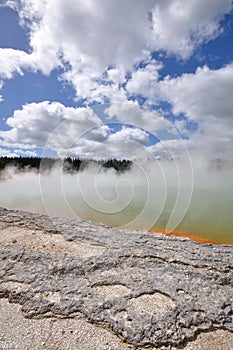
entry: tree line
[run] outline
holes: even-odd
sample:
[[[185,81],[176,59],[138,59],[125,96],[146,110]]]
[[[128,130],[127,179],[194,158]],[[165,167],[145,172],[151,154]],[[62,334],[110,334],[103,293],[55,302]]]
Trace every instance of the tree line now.
[[[118,172],[123,172],[131,169],[132,161],[125,159],[110,159],[106,160],[84,159],[67,157],[66,159],[56,158],[58,159],[45,157],[46,158],[36,157],[9,157],[5,156],[0,158],[0,172],[9,167],[15,167],[19,171],[24,171],[28,169],[33,169],[39,171],[43,171],[50,170],[57,165],[62,165],[63,171],[69,173],[81,171],[91,164],[95,164],[106,169],[111,168],[115,169]]]

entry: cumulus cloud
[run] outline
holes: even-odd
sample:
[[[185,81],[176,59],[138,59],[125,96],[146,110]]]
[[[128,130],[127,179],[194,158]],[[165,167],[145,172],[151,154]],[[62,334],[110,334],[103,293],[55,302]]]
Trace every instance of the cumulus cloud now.
[[[153,33],[152,40],[152,45],[154,49],[161,49],[169,53],[173,53],[185,59],[189,57],[197,46],[214,38],[221,33],[221,29],[220,20],[222,19],[223,15],[231,11],[233,5],[231,0],[214,0],[208,1],[196,0],[192,1],[180,0],[170,0],[166,1],[158,1],[151,12],[152,29]]]
[[[209,144],[219,155],[224,149],[232,150],[233,140],[233,134],[232,130],[233,122],[233,102],[232,98],[233,84],[233,65],[230,64],[222,68],[213,71],[206,66],[200,68],[200,66],[194,74],[185,74],[176,78],[168,78],[160,83],[161,90],[164,95],[164,99],[170,102],[173,107],[173,112],[176,116],[182,113],[190,120],[198,123],[199,130],[193,134],[192,138],[195,143],[200,144],[203,148],[203,142]]]
[[[76,156],[94,158],[110,158],[114,156],[132,158],[138,155],[138,150],[143,149],[148,142],[149,136],[147,132],[139,128],[135,127],[123,126],[119,131],[114,131],[113,124],[103,124],[102,120],[95,114],[91,108],[85,107],[80,108],[66,107],[60,103],[56,102],[43,101],[43,102],[24,105],[21,110],[16,110],[13,116],[7,119],[8,131],[0,131],[0,138],[2,147],[11,147],[15,152],[8,151],[4,149],[1,154],[14,156],[21,155],[32,156],[36,153],[30,150],[38,148],[55,151],[60,157],[71,156]]]
[[[173,113],[177,114],[182,113],[186,114],[189,119],[198,121],[203,119],[203,116],[207,117],[213,117],[220,120],[223,119],[232,122],[233,100],[232,101],[233,81],[233,64],[230,64],[220,69],[212,70],[206,66],[198,68],[195,74],[183,74],[182,76],[175,78],[169,78],[169,77],[160,83],[161,88],[166,97],[173,105]]]
[[[139,68],[134,70],[131,76],[126,85],[126,89],[129,94],[132,95],[142,96],[148,99],[152,102],[155,102],[156,98],[159,94],[159,88],[158,83],[159,75],[159,71],[162,67],[162,64],[153,59],[147,62],[143,68]]]
[[[11,151],[11,150],[3,148],[0,147],[0,157],[5,157],[5,156],[9,157],[13,157],[18,156],[16,153]]]
[[[116,0],[109,1],[105,0],[81,0],[77,3],[71,0],[64,1],[60,0],[21,0],[17,7],[22,20],[36,21],[31,28],[31,44],[35,51],[48,46],[55,51],[62,50],[65,57],[72,65],[82,64],[86,59],[90,65],[103,69],[110,64],[115,64],[119,66],[129,67],[141,54],[146,47],[152,50],[163,49],[181,54],[185,47],[181,47],[181,43],[187,46],[186,50],[189,54],[196,43],[214,38],[220,30],[220,21],[223,15],[231,11],[232,7],[232,0],[214,0],[204,3],[200,0],[192,0],[188,2],[184,0],[169,0],[165,2],[161,0],[155,2],[151,0],[140,1],[130,0],[121,3]]]
[[[72,146],[67,152],[66,156],[76,156],[87,158],[98,159],[117,158],[121,158],[134,159],[147,152],[146,147],[149,140],[149,134],[144,130],[134,127],[123,126],[119,131],[114,132],[112,129],[112,124],[109,125],[102,125],[88,131],[75,141]]]
[[[233,137],[232,132],[232,103],[231,92],[233,88],[232,76],[233,66],[229,65],[217,70],[212,70],[207,67],[198,68],[195,74],[185,74],[176,78],[167,77],[161,81],[160,72],[162,63],[154,59],[153,53],[158,52],[184,59],[189,58],[197,46],[213,39],[222,32],[221,19],[233,9],[232,0],[214,0],[210,1],[192,0],[157,0],[129,0],[122,2],[115,0],[81,0],[77,2],[72,0],[10,0],[5,3],[19,13],[20,23],[27,31],[29,40],[30,52],[10,49],[0,49],[0,86],[1,80],[13,78],[15,74],[22,74],[28,70],[49,75],[52,70],[59,67],[61,72],[60,80],[72,84],[76,92],[76,97],[86,104],[94,102],[102,103],[111,102],[110,107],[106,109],[108,121],[117,121],[134,125],[136,129],[124,128],[117,133],[112,134],[110,128],[102,125],[101,119],[89,108],[76,108],[66,107],[57,102],[45,102],[24,105],[21,110],[16,110],[11,118],[6,121],[10,130],[0,132],[3,147],[12,147],[25,150],[43,148],[48,144],[51,149],[56,149],[59,155],[65,154],[67,150],[72,153],[84,155],[94,149],[108,143],[109,150],[114,150],[123,139],[127,145],[134,141],[142,146],[148,137],[141,129],[145,130],[162,140],[170,140],[173,148],[178,144],[174,140],[181,139],[178,133],[203,147],[203,137],[217,150],[221,150],[223,146],[231,149]],[[150,110],[150,106],[156,104],[160,99],[171,104],[174,115],[184,114],[188,120],[176,120],[172,124],[161,111]],[[191,131],[188,126],[189,121],[197,123],[197,130]],[[138,101],[141,97],[148,108],[141,109]],[[157,144],[155,152],[160,148]]]
[[[147,144],[148,140],[149,140],[149,136],[147,132],[143,130],[137,128],[133,128],[123,127],[122,130],[121,130],[110,136],[110,140],[119,142],[119,143],[123,140],[125,140],[130,141],[130,140],[138,142],[142,144]]]
[[[149,136],[147,132],[143,130],[136,128],[130,128],[124,125],[121,130],[114,133],[108,133],[107,137],[100,140],[98,139],[92,138],[93,134],[96,130],[97,134],[102,127],[108,128],[108,132],[112,128],[106,125],[105,126],[99,127],[84,135],[76,141],[68,151],[67,150],[66,156],[87,158],[96,159],[121,158],[134,159],[146,154],[149,150],[146,145],[148,142]]]
[[[116,137],[118,138],[112,137],[103,142],[97,142],[83,138],[78,141],[76,145],[68,150],[65,156],[78,157],[88,158],[95,159],[108,159],[112,158],[117,159],[132,159],[145,158],[145,153],[147,158],[149,158],[148,153],[152,158],[152,154],[148,148],[141,143],[141,140],[136,140],[124,138]]]
[[[18,74],[23,75],[23,70],[28,69],[36,69],[36,67],[29,54],[25,52],[20,50],[16,50],[8,48],[0,48],[0,79],[10,79],[12,78],[14,73]]]
[[[16,149],[13,150],[2,147],[0,147],[0,157],[15,157],[22,156],[31,157],[35,157],[37,156],[36,152],[28,150]]]
[[[57,67],[62,67],[64,71],[62,78],[72,84],[76,90],[77,97],[93,101],[102,102],[107,99],[116,102],[122,102],[126,100],[127,95],[123,85],[129,72],[133,73],[127,85],[128,92],[134,94],[139,93],[151,98],[157,78],[157,68],[151,63],[144,68],[135,69],[137,63],[144,60],[151,53],[162,50],[169,54],[174,54],[182,58],[188,58],[197,46],[214,38],[221,32],[220,22],[223,16],[232,10],[232,0],[214,0],[210,1],[194,0],[175,0],[159,1],[147,0],[129,0],[122,2],[115,0],[81,0],[77,2],[72,0],[65,1],[61,0],[11,0],[6,3],[18,12],[21,25],[26,26],[29,32],[30,54],[18,50],[2,51],[3,63],[7,68],[4,74],[4,78],[11,78],[14,72],[22,73],[23,69],[41,70],[44,74],[48,74]]]
[[[191,141],[190,140],[176,139],[172,139],[168,140],[164,140],[159,142],[154,145],[148,147],[148,148],[156,158],[164,158],[175,159],[183,156],[189,152],[192,151],[193,145]]]
[[[31,1],[23,0],[19,8],[19,12],[22,19],[39,20],[38,25],[34,25],[31,32],[31,44],[34,50],[46,55],[45,47],[49,48],[53,51],[62,53],[64,60],[68,61],[74,67],[85,65],[94,67],[103,70],[110,64],[129,66],[142,51],[150,28],[148,19],[145,15],[149,12],[153,5],[153,0],[147,0],[143,2],[131,0],[120,4],[117,0],[110,1],[102,0],[99,1],[93,0],[75,2],[71,0],[64,1],[58,0],[42,1],[41,9],[38,6],[38,0]],[[138,24],[135,28],[135,22]]]
[[[122,102],[127,100],[127,94],[123,86],[123,81],[121,82],[119,77],[113,77],[111,73],[112,73],[113,69],[110,69],[110,75],[108,75],[108,70],[103,74],[98,72],[94,72],[89,68],[85,67],[83,70],[75,69],[74,68],[62,74],[61,79],[66,82],[70,83],[74,86],[78,99],[85,99],[86,104],[90,103],[94,101],[98,103],[103,103],[107,101],[118,102]],[[119,71],[119,76],[124,74],[120,70],[116,70]]]
[[[140,107],[139,103],[136,101],[125,101],[127,102],[117,104],[113,104],[105,110],[110,120],[116,117],[120,121],[126,123],[131,124],[144,129],[156,136],[159,137],[165,132],[168,134],[173,135],[175,130],[172,123],[155,111]]]
[[[10,130],[4,131],[0,131],[0,136],[6,146],[25,148],[43,148],[47,146],[59,151],[71,147],[74,142],[91,128],[95,127],[102,124],[101,120],[95,115],[92,109],[88,108],[78,108],[66,107],[60,103],[44,101],[40,103],[25,104],[21,110],[16,110],[13,116],[7,119],[7,124],[10,128]]]

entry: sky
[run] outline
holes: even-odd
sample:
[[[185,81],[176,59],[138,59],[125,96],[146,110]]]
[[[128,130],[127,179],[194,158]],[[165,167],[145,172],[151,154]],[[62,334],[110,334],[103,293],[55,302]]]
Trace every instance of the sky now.
[[[200,156],[210,160],[218,158],[228,160],[232,158],[233,141],[233,0],[227,0],[83,0],[0,0],[0,156],[36,156],[102,158],[121,158],[134,159],[138,157],[175,158],[187,153]]]

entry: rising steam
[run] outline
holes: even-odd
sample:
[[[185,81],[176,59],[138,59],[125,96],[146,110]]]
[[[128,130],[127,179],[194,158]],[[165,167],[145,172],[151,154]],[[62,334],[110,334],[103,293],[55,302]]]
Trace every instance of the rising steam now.
[[[46,213],[51,216],[62,216],[72,218],[78,217],[85,219],[89,219],[122,228],[135,228],[165,230],[169,231],[176,230],[183,231],[224,243],[233,243],[232,231],[233,223],[233,189],[229,186],[233,177],[233,167],[228,164],[210,163],[202,163],[194,159],[192,163],[193,177],[189,170],[190,165],[181,160],[158,160],[154,159],[146,161],[134,161],[131,169],[120,174],[113,169],[107,169],[93,163],[77,172],[71,174],[62,172],[62,166],[56,166],[49,172],[40,171],[39,174],[29,169],[20,174],[12,167],[6,169],[0,183],[1,196],[0,201],[0,206],[12,209],[21,209],[41,213]]]

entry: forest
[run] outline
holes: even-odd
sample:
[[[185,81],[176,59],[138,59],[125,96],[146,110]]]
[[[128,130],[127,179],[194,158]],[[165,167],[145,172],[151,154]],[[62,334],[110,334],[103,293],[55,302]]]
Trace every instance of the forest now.
[[[55,158],[25,157],[0,157],[0,173],[8,167],[14,167],[18,172],[32,169],[38,171],[46,171],[50,170],[57,165],[62,166],[63,171],[69,173],[73,173],[82,170],[91,164],[97,164],[99,167],[108,169],[109,168],[114,168],[118,172],[123,172],[131,169],[132,161],[124,159],[117,160],[119,159],[98,160],[92,159],[88,159],[72,158],[68,157],[64,159],[59,158]]]

